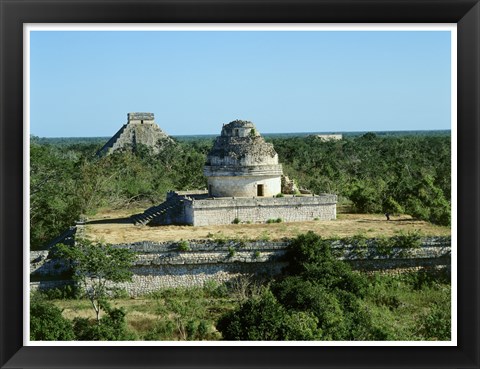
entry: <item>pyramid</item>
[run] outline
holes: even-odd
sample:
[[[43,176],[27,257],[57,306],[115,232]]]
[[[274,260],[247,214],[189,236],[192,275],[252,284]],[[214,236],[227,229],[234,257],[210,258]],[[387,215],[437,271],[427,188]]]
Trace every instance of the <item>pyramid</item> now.
[[[154,121],[154,113],[134,112],[127,115],[128,120],[112,138],[97,152],[97,156],[106,156],[118,150],[132,150],[136,149],[138,145],[144,145],[150,148],[154,153],[158,153],[166,144],[174,141],[164,132],[160,128]]]

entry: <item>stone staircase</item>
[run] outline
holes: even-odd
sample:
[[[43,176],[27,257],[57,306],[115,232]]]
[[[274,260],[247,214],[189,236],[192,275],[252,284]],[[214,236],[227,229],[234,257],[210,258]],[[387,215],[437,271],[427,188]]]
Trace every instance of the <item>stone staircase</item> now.
[[[167,200],[159,205],[151,207],[144,211],[143,213],[135,214],[130,217],[132,221],[135,225],[139,225],[139,226],[148,224],[154,220],[161,215],[165,214],[173,209],[177,208],[182,205],[183,201],[175,197]]]
[[[108,142],[99,150],[98,151],[96,155],[98,156],[102,156],[107,154],[109,149],[114,147],[115,144],[117,140],[118,140],[125,130],[128,124],[124,124],[116,134],[110,138]]]

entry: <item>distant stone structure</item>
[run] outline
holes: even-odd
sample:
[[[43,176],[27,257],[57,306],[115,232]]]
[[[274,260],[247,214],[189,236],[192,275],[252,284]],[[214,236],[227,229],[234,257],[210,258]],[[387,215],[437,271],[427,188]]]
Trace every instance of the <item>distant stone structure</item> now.
[[[150,148],[155,153],[159,153],[166,143],[173,141],[168,135],[164,133],[154,121],[154,113],[134,113],[127,113],[128,120],[112,138],[97,152],[97,156],[103,156],[108,155],[118,150],[135,150],[140,144]]]
[[[314,136],[322,141],[331,141],[342,140],[343,137],[342,134],[316,134]]]
[[[221,135],[217,137],[211,150],[207,156],[204,173],[208,181],[208,191],[168,192],[165,203],[149,208],[143,213],[132,216],[133,223],[140,225],[147,224],[151,225],[184,224],[199,226],[228,224],[240,222],[261,223],[276,219],[289,222],[312,220],[330,220],[336,218],[336,207],[337,197],[333,194],[309,194],[300,195],[294,183],[283,176],[282,165],[278,163],[278,156],[271,144],[265,142],[256,129],[252,122],[237,120],[223,126]],[[283,188],[287,190],[285,194],[282,193],[282,176],[283,178]],[[288,193],[298,193],[293,196]]]

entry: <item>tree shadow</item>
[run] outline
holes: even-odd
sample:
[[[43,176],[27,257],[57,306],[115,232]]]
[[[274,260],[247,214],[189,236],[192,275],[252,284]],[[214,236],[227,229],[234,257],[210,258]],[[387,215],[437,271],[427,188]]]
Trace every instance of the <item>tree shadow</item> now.
[[[97,224],[133,224],[133,222],[131,218],[129,217],[125,217],[123,218],[116,218],[106,219],[87,221],[85,223],[86,225]]]
[[[364,223],[378,222],[385,223],[390,223],[405,222],[416,223],[421,222],[421,220],[413,219],[389,219],[391,220],[383,219],[361,219],[357,222]]]

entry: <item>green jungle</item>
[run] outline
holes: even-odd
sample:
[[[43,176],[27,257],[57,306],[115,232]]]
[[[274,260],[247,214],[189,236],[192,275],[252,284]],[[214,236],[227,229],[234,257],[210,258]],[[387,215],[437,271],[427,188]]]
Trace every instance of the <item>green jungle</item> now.
[[[130,298],[121,290],[107,293],[100,287],[96,296],[87,296],[81,288],[68,287],[31,294],[31,340],[361,340],[451,340],[451,280],[445,271],[425,270],[394,275],[358,272],[332,255],[328,241],[313,232],[298,235],[292,242],[286,255],[289,265],[279,277],[266,280],[243,278],[227,284],[206,283],[203,287],[167,289],[136,298]],[[451,218],[451,136],[443,131],[420,134],[387,134],[365,133],[349,136],[337,141],[323,141],[313,136],[265,136],[274,146],[286,175],[296,180],[298,185],[315,193],[333,193],[338,195],[340,209],[345,212],[375,214],[406,214],[433,224],[449,227]],[[205,158],[213,142],[213,137],[178,137],[158,154],[152,154],[147,147],[139,147],[133,152],[123,152],[99,158],[94,155],[106,140],[97,138],[83,139],[46,139],[31,136],[30,145],[30,200],[31,250],[40,250],[78,220],[105,208],[117,209],[152,205],[163,201],[168,190],[205,189],[206,181],[202,174]],[[128,263],[112,263],[131,258],[97,246],[93,251],[87,243],[84,249],[96,256],[94,265],[84,260],[85,256],[61,246],[53,251],[84,266],[74,277],[78,278],[93,271],[114,282],[129,279]],[[418,234],[405,236],[411,247],[415,247]]]

